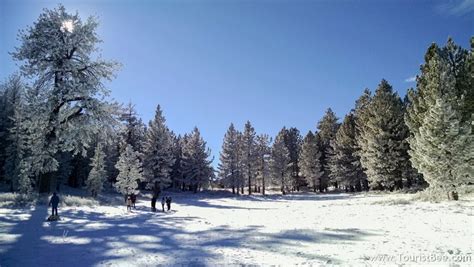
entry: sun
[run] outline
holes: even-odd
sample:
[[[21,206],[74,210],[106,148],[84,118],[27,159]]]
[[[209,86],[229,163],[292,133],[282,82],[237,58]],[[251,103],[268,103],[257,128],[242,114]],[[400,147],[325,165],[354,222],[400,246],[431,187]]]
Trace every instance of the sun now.
[[[65,32],[66,31],[70,33],[74,30],[74,22],[71,20],[66,20],[62,22],[61,31]]]

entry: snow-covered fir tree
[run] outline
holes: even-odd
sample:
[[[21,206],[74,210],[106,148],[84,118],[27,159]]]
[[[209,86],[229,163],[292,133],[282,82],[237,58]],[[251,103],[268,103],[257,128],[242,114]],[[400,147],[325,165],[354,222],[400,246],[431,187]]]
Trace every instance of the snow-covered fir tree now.
[[[183,148],[183,165],[185,184],[195,193],[208,185],[211,178],[214,174],[214,171],[211,165],[212,160],[207,159],[211,156],[211,151],[206,147],[206,143],[203,139],[197,127],[195,127],[192,133],[186,137],[187,139]]]
[[[261,193],[265,196],[265,191],[271,172],[270,168],[271,154],[271,146],[270,148],[271,138],[266,134],[259,134],[256,138],[256,168],[257,172],[256,177],[256,187],[257,185],[256,191]]]
[[[144,152],[144,161],[145,175],[147,183],[147,188],[153,190],[155,194],[159,194],[163,188],[171,185],[171,178],[170,176],[174,162],[172,151],[172,138],[171,133],[165,123],[165,119],[162,113],[161,107],[158,104],[156,110],[154,119],[150,121],[147,131]]]
[[[323,117],[318,123],[317,127],[319,131],[317,134],[320,141],[321,157],[320,159],[323,173],[320,186],[325,190],[326,190],[329,184],[331,175],[330,174],[330,168],[328,164],[330,156],[332,152],[332,148],[330,144],[335,137],[337,130],[339,126],[338,119],[332,109],[328,107],[328,109]],[[332,181],[336,187],[337,185],[336,181]]]
[[[364,132],[367,120],[369,115],[367,110],[372,98],[370,90],[366,88],[363,93],[358,99],[355,104],[354,114],[355,124],[356,125],[355,130],[356,142],[357,144],[355,154],[359,159],[359,163],[361,168],[363,172],[361,181],[363,190],[369,190],[369,186],[367,178],[366,171],[361,161],[368,161],[364,157],[365,155],[362,150],[362,147],[367,147],[367,140],[363,138],[362,132]]]
[[[235,128],[233,123],[231,123],[224,137],[222,148],[220,154],[220,161],[218,167],[219,172],[219,176],[223,184],[227,187],[232,188],[232,194],[239,193],[240,182],[242,175],[240,165],[240,155],[239,132]]]
[[[320,160],[321,156],[321,151],[319,147],[319,136],[313,134],[310,130],[303,140],[301,153],[299,161],[301,166],[301,172],[307,183],[313,190],[315,193],[318,189],[322,192],[323,188],[320,186],[323,173]]]
[[[403,103],[397,93],[393,91],[392,87],[386,80],[382,80],[367,108],[366,112],[364,128],[360,136],[366,140],[361,149],[364,155],[361,162],[366,171],[371,188],[378,189],[395,189],[402,188],[402,172],[407,158],[403,156],[406,147],[404,146],[405,138],[405,130],[406,126],[403,119],[404,113]]]
[[[3,95],[3,103],[0,112],[1,119],[0,140],[0,166],[4,166],[0,170],[0,177],[5,177],[8,184],[10,184],[10,190],[15,192],[18,188],[18,182],[20,171],[20,161],[26,158],[27,146],[27,137],[28,133],[24,123],[28,116],[25,114],[24,97],[26,86],[22,81],[20,76],[16,74],[9,77],[7,81],[2,85]]]
[[[85,183],[88,190],[92,197],[96,197],[102,191],[104,182],[106,181],[106,175],[107,175],[105,159],[105,154],[103,151],[102,145],[99,143],[95,149],[94,156],[90,165],[92,168],[89,174],[88,178]]]
[[[251,121],[247,121],[244,127],[244,130],[242,134],[241,143],[241,150],[242,156],[241,161],[242,159],[243,172],[248,188],[248,194],[250,195],[252,191],[252,185],[255,185],[255,179],[257,163],[256,144],[256,133],[250,122]]]
[[[282,194],[286,194],[289,190],[292,181],[291,177],[290,154],[285,143],[285,138],[286,130],[287,129],[283,128],[276,137],[272,147],[271,167],[273,182],[280,186]]]
[[[139,158],[139,153],[134,151],[131,145],[127,145],[125,149],[120,156],[118,163],[117,161],[116,167],[119,172],[117,177],[117,181],[114,185],[114,188],[120,193],[124,195],[129,195],[133,193],[137,190],[138,186],[138,182],[145,180],[142,173],[142,165]]]
[[[78,14],[67,13],[64,6],[60,5],[54,9],[45,9],[34,25],[19,33],[20,45],[12,54],[15,59],[23,63],[21,67],[22,74],[31,78],[35,82],[32,86],[40,98],[29,104],[34,105],[33,112],[29,114],[32,121],[37,121],[29,125],[35,133],[35,146],[43,146],[32,149],[32,171],[38,181],[37,185],[41,191],[46,191],[56,186],[51,184],[48,173],[57,170],[58,166],[56,154],[61,151],[70,151],[85,154],[93,136],[101,131],[104,124],[114,121],[111,115],[114,107],[104,100],[104,96],[109,94],[102,81],[111,79],[116,68],[116,63],[94,58],[97,43],[101,41],[96,32],[98,23],[92,16],[83,22]]]
[[[355,119],[353,113],[349,113],[344,119],[343,122],[339,128],[334,139],[331,143],[333,153],[330,158],[329,163],[331,170],[331,179],[336,181],[348,191],[361,191],[364,175],[357,152],[356,132]]]
[[[410,149],[409,153],[414,167],[423,174],[424,179],[434,188],[442,188],[447,192],[453,192],[458,185],[474,182],[473,174],[474,158],[473,150],[474,140],[471,123],[472,119],[468,119],[467,111],[472,108],[466,105],[464,101],[470,101],[466,95],[472,94],[472,88],[462,88],[463,85],[470,85],[471,81],[458,81],[458,79],[467,79],[456,71],[466,68],[460,64],[468,64],[470,58],[454,60],[456,55],[446,56],[446,49],[440,49],[434,44],[429,48],[425,58],[426,62],[421,68],[421,74],[418,78],[417,91],[409,90],[408,95],[409,100],[405,119],[410,130]],[[472,51],[467,56],[472,58]]]

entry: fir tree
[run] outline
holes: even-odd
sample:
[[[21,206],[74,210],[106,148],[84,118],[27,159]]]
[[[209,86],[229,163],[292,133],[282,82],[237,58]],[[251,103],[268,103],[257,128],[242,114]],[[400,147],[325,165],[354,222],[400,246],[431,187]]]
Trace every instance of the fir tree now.
[[[30,104],[33,110],[29,115],[32,121],[29,125],[35,133],[34,147],[31,155],[32,171],[37,179],[40,191],[46,191],[56,186],[51,184],[49,172],[56,171],[58,167],[56,153],[63,151],[71,151],[76,154],[85,154],[93,136],[102,130],[103,125],[115,121],[111,115],[114,106],[103,100],[109,91],[104,87],[103,80],[110,80],[118,64],[91,57],[97,49],[96,45],[100,40],[97,35],[96,30],[98,24],[93,17],[83,22],[77,14],[69,14],[61,4],[55,9],[45,9],[33,26],[19,33],[20,45],[13,54],[14,59],[24,63],[21,67],[22,73],[34,80],[33,88],[39,98]]]
[[[171,133],[165,124],[165,120],[160,107],[158,104],[154,119],[149,124],[146,137],[144,161],[145,173],[147,181],[147,188],[152,189],[156,195],[164,188],[171,184],[171,178],[170,176],[174,162],[172,151],[172,138]]]
[[[314,135],[310,130],[303,140],[302,149],[300,156],[301,172],[303,176],[306,180],[307,184],[311,186],[314,192],[316,192],[318,188],[322,191],[322,188],[320,188],[321,183],[322,175],[323,174],[320,160],[321,156],[321,152],[319,148],[318,135]]]
[[[382,80],[366,110],[365,123],[364,129],[361,133],[361,137],[365,139],[362,149],[363,156],[361,161],[366,171],[371,188],[386,189],[392,190],[402,187],[402,170],[407,159],[403,156],[406,149],[403,144],[405,141],[405,125],[403,119],[403,104],[399,96],[395,93],[387,81]]]
[[[267,180],[270,176],[270,169],[271,149],[270,144],[272,139],[266,134],[261,134],[256,137],[256,154],[257,178],[257,182],[258,186],[256,191],[260,193],[260,188],[263,195],[265,195],[265,191],[267,183]]]
[[[241,140],[242,164],[243,168],[243,173],[247,182],[248,190],[248,194],[250,195],[252,191],[252,186],[255,182],[256,164],[257,164],[256,151],[255,152],[256,146],[256,134],[254,129],[248,120],[244,127],[244,131],[243,131]]]
[[[362,187],[363,190],[369,190],[369,186],[366,173],[366,169],[362,163],[367,161],[363,152],[362,148],[367,147],[367,141],[364,137],[362,133],[365,131],[366,123],[369,117],[368,108],[371,101],[372,97],[370,90],[366,88],[363,93],[356,102],[354,112],[355,126],[355,138],[357,144],[355,154],[359,159],[360,167],[363,171],[361,179]]]
[[[95,149],[94,156],[90,165],[92,168],[86,181],[86,188],[91,194],[94,199],[102,191],[104,182],[105,182],[107,173],[106,168],[105,159],[105,155],[102,149],[102,145],[98,144]]]
[[[285,134],[284,136],[285,144],[289,152],[290,160],[290,175],[292,179],[292,189],[299,191],[300,187],[306,185],[305,181],[300,176],[299,155],[301,151],[302,138],[298,129],[293,127],[285,130]]]
[[[212,160],[207,159],[211,156],[211,152],[206,146],[206,142],[203,140],[197,127],[195,127],[192,133],[188,136],[183,149],[183,168],[184,172],[185,182],[189,187],[195,193],[202,188],[208,185],[210,180],[214,173],[214,171],[211,165]]]
[[[474,140],[472,133],[472,126],[465,112],[470,109],[465,104],[471,100],[467,96],[472,89],[462,89],[462,86],[470,83],[462,74],[462,59],[455,60],[456,56],[446,56],[446,50],[454,50],[451,48],[440,49],[434,44],[428,49],[425,59],[425,63],[421,68],[421,74],[418,78],[417,91],[409,90],[408,96],[409,100],[405,119],[411,134],[409,140],[411,161],[413,165],[423,176],[430,186],[448,191],[455,191],[456,186],[473,181],[472,174],[472,169],[474,157],[472,153]]]
[[[234,126],[232,122],[224,137],[222,148],[220,154],[220,162],[218,166],[219,171],[219,175],[221,179],[225,186],[232,188],[232,193],[235,194],[237,188],[237,193],[239,193],[239,188],[241,176],[240,159],[240,154],[239,133]]]
[[[286,130],[287,129],[283,128],[276,137],[272,147],[272,151],[271,166],[273,179],[276,184],[280,185],[281,190],[282,194],[286,194],[288,191],[291,184],[290,154],[285,144],[284,137],[285,139]]]
[[[352,192],[356,190],[361,192],[362,188],[362,179],[365,177],[361,166],[359,157],[357,155],[356,128],[354,115],[351,113],[345,117],[343,122],[336,133],[335,139],[331,142],[333,153],[330,159],[331,178]]]
[[[132,149],[131,145],[127,145],[124,151],[120,156],[119,160],[116,165],[116,167],[119,172],[117,177],[117,181],[114,185],[115,189],[120,193],[124,195],[129,195],[133,193],[137,190],[138,186],[138,182],[144,180],[142,173],[142,165],[139,158],[139,154]]]
[[[119,120],[123,122],[123,127],[120,133],[121,151],[125,148],[127,144],[130,144],[134,150],[140,153],[143,153],[144,148],[143,148],[145,140],[145,126],[141,119],[138,116],[135,110],[135,106],[131,103],[127,103],[129,104],[122,110]]]
[[[180,188],[184,190],[184,181],[183,158],[183,139],[180,135],[176,136],[175,135],[174,133],[171,133],[172,139],[172,153],[174,162],[172,166],[171,167],[170,177],[175,188]]]
[[[336,133],[339,126],[338,119],[330,107],[323,117],[318,123],[317,127],[319,131],[318,133],[319,139],[321,143],[320,147],[321,151],[321,159],[322,169],[323,173],[321,181],[321,186],[323,190],[327,189],[330,177],[330,168],[328,164],[330,156],[332,152],[332,148],[330,145],[331,141],[335,138]],[[337,187],[337,182],[333,181],[335,186]]]

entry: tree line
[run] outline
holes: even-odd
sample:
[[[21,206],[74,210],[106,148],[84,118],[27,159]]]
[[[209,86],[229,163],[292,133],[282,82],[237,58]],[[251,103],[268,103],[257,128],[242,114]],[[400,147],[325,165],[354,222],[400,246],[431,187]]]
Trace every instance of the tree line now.
[[[207,185],[214,174],[211,164],[210,152],[197,127],[190,133],[181,136],[174,133],[167,127],[161,108],[157,106],[155,117],[146,126],[138,116],[132,104],[124,106],[109,100],[109,91],[103,83],[113,78],[120,64],[96,56],[100,40],[96,32],[98,24],[95,18],[91,17],[84,21],[76,14],[67,13],[63,5],[53,9],[45,9],[36,22],[19,33],[20,44],[11,55],[20,65],[20,70],[1,85],[0,98],[0,180],[8,184],[11,191],[24,193],[58,191],[63,183],[73,187],[84,187],[95,197],[100,193],[105,183],[112,185],[119,193],[130,194],[139,188],[152,190],[156,195],[169,186],[196,192]]]
[[[111,100],[105,82],[113,79],[120,64],[97,56],[97,44],[101,41],[96,31],[98,23],[94,16],[83,21],[78,14],[69,13],[60,5],[54,9],[45,9],[36,22],[19,33],[20,44],[11,54],[21,68],[0,86],[0,181],[8,184],[12,191],[24,193],[58,191],[63,183],[75,187],[84,187],[96,197],[107,183],[121,193],[130,194],[138,188],[151,190],[155,195],[170,187],[197,192],[215,180],[223,187],[230,188],[235,195],[256,192],[264,194],[268,186],[278,186],[283,194],[305,188],[321,192],[334,188],[353,192],[365,190],[393,190],[415,187],[426,184],[453,197],[459,186],[474,182],[474,152],[473,129],[474,110],[473,61],[474,37],[470,41],[470,50],[460,47],[450,38],[443,48],[433,43],[428,49],[414,88],[402,99],[386,80],[382,80],[374,92],[366,89],[355,103],[354,107],[341,121],[332,110],[328,109],[314,131],[309,132],[303,137],[297,128],[285,127],[273,138],[266,134],[258,134],[249,121],[240,132],[232,123],[225,134],[216,177],[211,165],[210,152],[197,127],[190,133],[180,136],[168,128],[161,107],[157,106],[154,118],[146,125],[138,116],[132,103],[121,105]]]
[[[457,46],[450,37],[445,46],[431,45],[426,52],[425,61],[421,66],[415,89],[411,88],[403,100],[384,78],[373,93],[367,88],[357,100],[353,108],[341,121],[330,108],[318,123],[315,132],[310,131],[303,137],[297,129],[284,127],[273,140],[266,134],[257,135],[251,123],[247,121],[242,132],[237,130],[232,123],[225,134],[220,155],[219,180],[222,187],[231,188],[234,194],[244,194],[244,187],[248,188],[247,193],[264,192],[268,185],[279,186],[283,194],[292,191],[299,191],[301,187],[308,187],[315,191],[324,192],[330,187],[352,192],[366,190],[395,190],[429,185],[437,194],[448,193],[448,198],[457,199],[457,187],[474,183],[474,66],[473,58],[474,38],[470,40],[471,50]]]

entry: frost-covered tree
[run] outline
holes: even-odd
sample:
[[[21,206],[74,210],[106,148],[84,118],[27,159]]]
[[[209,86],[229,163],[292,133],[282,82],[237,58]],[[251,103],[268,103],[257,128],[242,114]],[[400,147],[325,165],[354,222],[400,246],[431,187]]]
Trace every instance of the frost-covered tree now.
[[[256,133],[250,122],[251,121],[247,121],[244,127],[244,130],[242,134],[241,143],[241,147],[243,172],[248,188],[248,194],[250,195],[252,191],[252,185],[255,184],[255,177],[257,164],[256,145]]]
[[[18,182],[20,171],[20,161],[26,158],[27,149],[28,133],[24,123],[28,117],[25,113],[25,104],[24,95],[27,85],[23,83],[20,76],[16,74],[9,77],[7,81],[2,86],[3,95],[2,100],[2,104],[0,108],[0,166],[4,166],[0,170],[0,177],[6,176],[6,180],[10,185],[11,192],[18,190]]]
[[[366,88],[363,93],[356,102],[354,112],[355,126],[356,124],[355,131],[355,137],[357,145],[355,153],[359,160],[360,166],[363,172],[362,174],[363,176],[361,180],[363,190],[369,190],[369,186],[367,178],[366,171],[362,162],[368,160],[364,157],[365,155],[362,149],[363,147],[367,147],[367,142],[365,138],[364,138],[362,134],[365,130],[367,120],[369,115],[368,111],[368,107],[371,101],[372,97],[370,90]]]
[[[323,117],[318,123],[317,127],[319,131],[318,134],[320,142],[321,156],[320,160],[322,165],[322,169],[323,173],[321,181],[321,187],[325,190],[327,189],[329,182],[331,176],[330,173],[329,159],[332,152],[332,148],[330,144],[335,137],[337,130],[339,126],[338,119],[332,109],[328,107],[328,109]],[[337,188],[337,182],[333,181],[334,184]]]
[[[183,148],[183,168],[184,172],[185,182],[188,185],[189,189],[196,193],[200,189],[208,185],[211,178],[214,174],[214,171],[211,165],[212,160],[207,159],[211,156],[211,151],[206,147],[206,143],[203,139],[197,127],[195,127],[192,133],[186,137],[187,139]]]
[[[345,190],[356,191],[362,191],[362,179],[364,179],[364,175],[357,152],[356,132],[355,119],[353,113],[350,114],[346,115],[341,125],[338,130],[334,139],[331,143],[333,153],[330,159],[331,178],[347,189]]]
[[[256,164],[257,176],[256,174],[257,182],[257,187],[256,191],[260,193],[260,188],[263,195],[265,195],[265,191],[267,183],[267,181],[270,176],[270,171],[271,149],[270,144],[272,139],[266,134],[261,134],[256,137]]]
[[[307,184],[312,187],[315,193],[318,189],[322,192],[321,181],[323,173],[320,160],[321,156],[321,152],[319,146],[319,136],[313,134],[310,130],[305,137],[302,144],[302,148],[299,161],[301,166],[301,172],[303,176],[306,180]]]
[[[239,193],[240,180],[242,175],[241,170],[240,154],[239,133],[234,126],[232,122],[224,137],[222,148],[220,154],[220,161],[218,166],[219,174],[220,178],[225,186],[232,188],[232,193],[235,194],[237,188],[237,193]]]
[[[272,172],[273,182],[279,185],[281,189],[282,194],[286,194],[291,186],[291,177],[290,154],[286,145],[285,144],[285,138],[286,130],[287,129],[283,128],[276,137],[272,147],[271,168]]]
[[[109,92],[105,87],[102,81],[111,79],[116,68],[116,63],[95,58],[97,46],[100,40],[96,32],[98,24],[95,18],[91,17],[84,21],[76,14],[67,13],[64,6],[60,5],[54,9],[45,9],[36,22],[30,27],[19,33],[20,46],[12,53],[14,59],[22,62],[21,68],[22,74],[34,81],[32,86],[37,98],[29,104],[32,112],[28,114],[32,122],[28,125],[35,133],[33,146],[31,150],[30,161],[32,172],[37,179],[40,191],[46,191],[55,186],[50,184],[50,177],[49,173],[58,169],[56,154],[62,151],[70,151],[76,154],[80,153],[85,154],[93,136],[103,130],[103,125],[115,121],[112,116],[113,106],[103,99]]]
[[[119,172],[117,177],[117,181],[114,185],[115,189],[120,193],[126,195],[134,194],[138,187],[138,182],[145,180],[142,173],[142,165],[139,158],[139,153],[134,151],[131,145],[127,145],[124,151],[120,156],[119,160],[116,165],[116,167]]]
[[[455,187],[461,184],[474,181],[472,167],[474,163],[473,146],[474,140],[471,122],[466,112],[471,108],[466,105],[466,101],[470,101],[468,95],[472,93],[472,88],[462,88],[462,86],[470,83],[461,73],[463,62],[469,62],[469,58],[465,61],[456,57],[456,53],[450,55],[446,50],[454,50],[448,40],[450,48],[440,49],[434,44],[429,48],[425,58],[425,63],[421,68],[421,74],[417,80],[417,91],[409,90],[408,95],[409,100],[405,119],[411,134],[409,139],[410,147],[409,153],[414,167],[422,174],[427,182],[434,188],[442,188],[448,192],[455,191]],[[471,52],[468,56],[473,56]]]
[[[106,176],[107,174],[105,160],[105,154],[103,151],[102,146],[99,142],[95,149],[94,156],[90,165],[92,168],[89,174],[88,178],[85,183],[87,190],[91,193],[92,197],[96,197],[102,191],[104,182],[106,181]]]
[[[366,171],[371,188],[386,189],[392,190],[402,187],[402,174],[403,168],[407,159],[404,155],[406,150],[404,143],[406,126],[403,119],[404,113],[404,109],[403,104],[398,94],[394,92],[390,84],[386,80],[382,80],[367,108],[366,112],[364,129],[361,133],[361,138],[365,139],[362,149],[363,156],[361,162]]]
[[[171,178],[170,176],[174,160],[172,152],[172,138],[171,133],[165,123],[165,119],[162,113],[161,107],[158,105],[156,109],[154,120],[150,121],[147,131],[144,153],[144,159],[145,175],[147,183],[147,188],[152,189],[155,194],[159,194],[163,188],[171,185]]]

